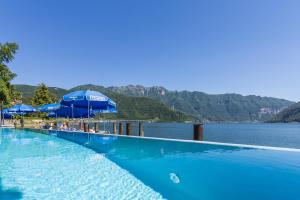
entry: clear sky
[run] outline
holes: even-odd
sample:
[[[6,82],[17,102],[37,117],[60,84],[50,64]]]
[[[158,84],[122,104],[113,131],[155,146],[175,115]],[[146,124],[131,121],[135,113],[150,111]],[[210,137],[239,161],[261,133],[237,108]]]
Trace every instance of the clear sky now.
[[[132,84],[139,84],[147,86],[160,85],[172,90],[195,90],[214,94],[219,93],[236,93],[278,97],[296,101],[300,101],[300,1],[278,0],[85,0],[51,0],[45,1],[35,0],[0,0],[0,42],[17,42],[20,48],[15,60],[10,65],[11,69],[19,75],[13,83],[36,84],[43,82],[51,86],[67,88],[81,84],[89,83],[107,86],[116,86]]]

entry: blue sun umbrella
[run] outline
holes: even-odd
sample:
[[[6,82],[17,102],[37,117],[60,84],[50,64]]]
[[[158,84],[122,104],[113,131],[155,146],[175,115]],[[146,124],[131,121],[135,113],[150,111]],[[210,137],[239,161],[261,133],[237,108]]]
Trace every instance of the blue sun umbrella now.
[[[109,108],[116,108],[116,103],[108,97],[99,92],[95,91],[87,90],[82,90],[80,91],[76,91],[63,96],[61,103],[61,105],[69,106],[69,108],[72,104],[74,107],[80,107],[82,108],[91,107],[96,110],[103,110]]]
[[[10,111],[7,109],[3,109],[2,112],[3,115],[1,115],[5,118],[3,119],[11,119],[15,116],[13,115],[17,113],[12,112],[8,112]]]
[[[61,106],[60,108],[49,113],[48,117],[56,117],[73,118],[86,118],[88,117],[88,113],[87,109],[81,108],[75,108],[65,106]],[[96,114],[92,111],[90,111],[89,116],[92,117]]]
[[[87,116],[87,110],[85,109],[80,109],[64,106],[58,103],[55,103],[51,104],[46,104],[41,106],[36,109],[41,112],[45,112],[49,113],[48,116],[49,117],[55,118],[59,117],[70,118],[82,118]]]
[[[53,103],[51,104],[46,104],[38,107],[37,110],[41,112],[52,112],[60,108],[62,106],[58,103]]]
[[[108,97],[99,92],[95,91],[87,90],[83,90],[79,91],[76,91],[63,96],[63,97],[60,103],[65,106],[77,108],[82,108],[87,110],[88,118],[91,114],[96,113],[109,113],[113,112],[113,113],[117,112],[117,110],[116,103]]]
[[[36,112],[36,109],[33,107],[29,105],[21,104],[17,104],[19,105],[14,105],[14,106],[8,109],[8,112],[17,114],[18,115],[23,115],[27,113],[31,113]]]

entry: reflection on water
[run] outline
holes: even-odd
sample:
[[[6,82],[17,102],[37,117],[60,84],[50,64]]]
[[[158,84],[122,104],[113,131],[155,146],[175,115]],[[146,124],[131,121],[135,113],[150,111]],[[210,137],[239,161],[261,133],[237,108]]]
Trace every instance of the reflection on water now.
[[[97,151],[103,153],[124,159],[136,160],[141,159],[152,159],[159,158],[165,156],[193,156],[197,157],[201,154],[208,153],[230,153],[235,151],[246,150],[250,148],[215,145],[191,143],[185,142],[168,141],[160,140],[154,140],[142,138],[119,137],[110,135],[105,136],[103,135],[99,135],[82,133],[78,132],[74,133],[59,131],[51,131],[57,133],[58,137],[61,137],[80,144],[84,145],[88,144],[88,147]]]

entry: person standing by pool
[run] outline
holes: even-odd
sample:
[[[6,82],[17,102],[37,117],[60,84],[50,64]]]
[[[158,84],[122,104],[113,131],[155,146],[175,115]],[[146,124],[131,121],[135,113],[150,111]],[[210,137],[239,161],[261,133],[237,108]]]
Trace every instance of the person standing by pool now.
[[[69,130],[69,127],[67,123],[65,122],[64,121],[62,125],[61,125],[59,129],[62,130]]]

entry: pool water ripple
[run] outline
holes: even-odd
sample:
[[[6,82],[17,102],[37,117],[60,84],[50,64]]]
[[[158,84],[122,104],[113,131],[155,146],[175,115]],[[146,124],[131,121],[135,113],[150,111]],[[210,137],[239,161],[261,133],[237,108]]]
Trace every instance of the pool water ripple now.
[[[129,173],[128,171],[123,169],[113,162],[106,158],[104,154],[100,154],[92,150],[71,142],[54,137],[28,132],[25,134],[12,130],[1,130],[1,140],[0,159],[1,157],[0,170],[1,183],[3,191],[13,188],[22,192],[22,199],[162,199],[162,196]],[[0,192],[0,200],[1,198],[1,190]]]

